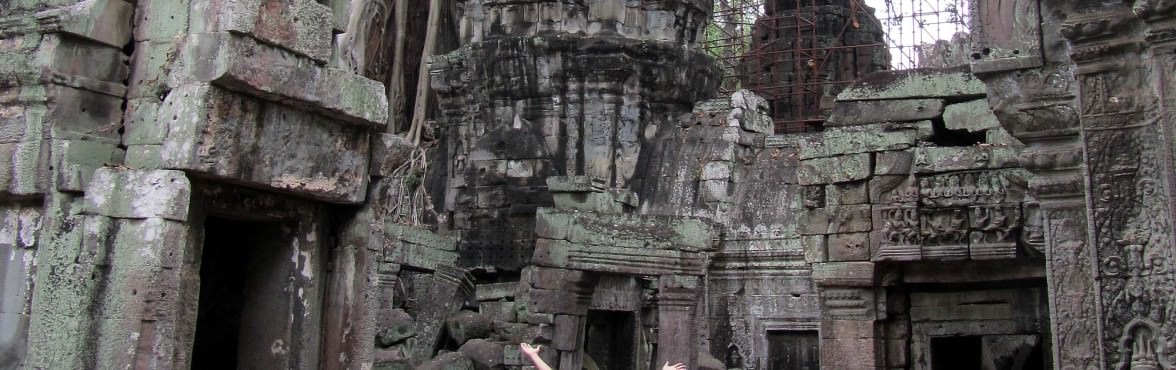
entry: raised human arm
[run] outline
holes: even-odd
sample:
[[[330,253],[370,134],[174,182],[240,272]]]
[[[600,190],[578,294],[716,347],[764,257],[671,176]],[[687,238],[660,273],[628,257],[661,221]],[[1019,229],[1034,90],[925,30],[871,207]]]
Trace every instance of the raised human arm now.
[[[539,356],[539,352],[542,347],[541,345],[532,347],[529,343],[520,343],[520,348],[521,352],[525,354],[531,361],[535,365],[538,370],[552,370],[552,368]],[[685,370],[684,368],[680,370]]]

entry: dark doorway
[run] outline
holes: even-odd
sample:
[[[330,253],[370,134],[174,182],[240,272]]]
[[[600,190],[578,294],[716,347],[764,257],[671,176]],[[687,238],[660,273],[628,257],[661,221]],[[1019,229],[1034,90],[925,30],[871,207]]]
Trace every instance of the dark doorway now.
[[[819,339],[817,331],[768,331],[767,336],[769,348],[768,353],[769,370],[819,370]]]
[[[931,350],[932,370],[982,370],[982,336],[955,336],[953,337],[931,337]]]
[[[585,354],[585,368],[589,368],[589,357],[599,370],[627,370],[634,369],[636,351],[635,340],[636,326],[633,312],[617,311],[607,311],[589,310],[587,318],[587,322]]]
[[[288,367],[284,343],[288,343],[290,295],[286,291],[290,273],[290,248],[288,235],[279,223],[242,222],[210,217],[206,220],[204,242],[201,253],[199,301],[191,369],[283,369]]]

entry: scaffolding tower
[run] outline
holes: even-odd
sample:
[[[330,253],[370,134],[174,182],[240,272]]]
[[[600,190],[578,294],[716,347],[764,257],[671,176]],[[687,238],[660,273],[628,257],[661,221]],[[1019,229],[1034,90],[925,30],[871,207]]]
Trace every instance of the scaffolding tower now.
[[[927,65],[941,67],[954,63],[938,55],[965,46],[968,23],[972,0],[716,0],[713,21],[707,30],[707,51],[717,59],[725,75],[720,92],[727,94],[742,88],[750,89],[768,100],[778,134],[819,131],[838,92],[865,74],[879,70],[912,68]]]

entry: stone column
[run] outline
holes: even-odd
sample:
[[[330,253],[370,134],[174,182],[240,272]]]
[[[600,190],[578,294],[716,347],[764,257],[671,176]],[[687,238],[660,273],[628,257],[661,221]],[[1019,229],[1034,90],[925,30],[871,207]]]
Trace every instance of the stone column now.
[[[696,369],[698,364],[698,327],[696,322],[698,303],[702,293],[700,278],[696,276],[680,275],[663,275],[658,280],[659,290],[657,296],[658,318],[658,347],[657,360],[655,364],[658,368],[667,362],[671,364],[682,363],[689,369]]]

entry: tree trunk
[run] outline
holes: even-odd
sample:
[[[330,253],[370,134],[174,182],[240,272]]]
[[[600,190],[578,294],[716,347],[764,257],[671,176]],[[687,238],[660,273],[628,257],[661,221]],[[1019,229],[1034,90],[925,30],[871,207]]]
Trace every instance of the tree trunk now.
[[[406,138],[410,139],[414,145],[419,145],[427,114],[430,92],[428,66],[428,59],[432,56],[436,46],[442,15],[442,0],[430,0],[430,5],[424,49],[422,53],[416,91],[416,98],[413,113],[412,124]]]

